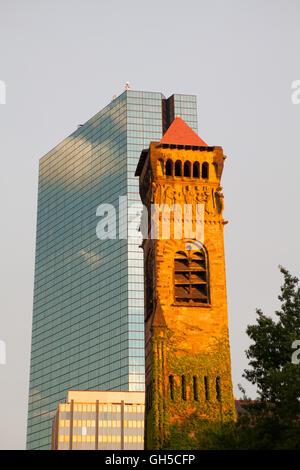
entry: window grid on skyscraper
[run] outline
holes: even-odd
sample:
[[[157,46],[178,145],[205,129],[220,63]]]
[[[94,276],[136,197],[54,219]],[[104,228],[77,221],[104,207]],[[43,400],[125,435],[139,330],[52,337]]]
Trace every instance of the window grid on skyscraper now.
[[[57,405],[69,389],[144,391],[144,345],[143,254],[136,241],[126,240],[99,240],[96,235],[96,227],[99,220],[96,216],[96,209],[102,202],[114,205],[118,217],[119,196],[128,195],[129,202],[140,202],[138,180],[133,176],[142,149],[149,146],[150,141],[159,141],[163,131],[163,97],[162,93],[129,91],[122,94],[49,152],[40,160],[33,315],[29,410],[27,444],[29,449],[46,449],[50,446],[52,418]],[[174,95],[174,115],[180,114],[193,129],[197,131],[196,97],[184,95]],[[126,221],[122,221],[122,228],[126,227]]]

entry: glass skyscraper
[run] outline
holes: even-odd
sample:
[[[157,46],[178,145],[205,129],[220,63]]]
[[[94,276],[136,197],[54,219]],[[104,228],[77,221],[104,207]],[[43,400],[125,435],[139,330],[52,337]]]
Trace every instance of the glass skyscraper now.
[[[29,403],[27,442],[27,449],[49,449],[51,444],[51,426],[59,401],[63,400],[68,390],[103,390],[144,391],[144,338],[143,253],[139,246],[140,240],[126,237],[131,230],[128,223],[129,208],[119,209],[119,197],[127,195],[128,205],[139,202],[138,179],[134,175],[141,150],[149,145],[150,141],[159,141],[175,117],[179,114],[197,133],[197,108],[195,96],[176,94],[167,99],[160,93],[127,90],[114,100],[43,157],[40,161],[39,178],[36,250]],[[104,212],[98,209],[101,204],[109,204],[115,208],[117,222],[116,239],[99,239],[96,230]]]

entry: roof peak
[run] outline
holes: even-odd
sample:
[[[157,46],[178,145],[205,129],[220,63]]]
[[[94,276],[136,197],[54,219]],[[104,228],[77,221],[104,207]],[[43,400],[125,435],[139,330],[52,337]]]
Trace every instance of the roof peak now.
[[[208,146],[191,128],[180,116],[177,116],[171,124],[165,133],[160,141],[160,143],[183,145],[204,146]]]

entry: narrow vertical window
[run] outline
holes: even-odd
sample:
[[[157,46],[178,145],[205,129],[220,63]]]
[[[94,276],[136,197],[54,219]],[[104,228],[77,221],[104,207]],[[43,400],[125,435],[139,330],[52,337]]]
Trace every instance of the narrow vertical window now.
[[[221,401],[221,392],[220,377],[217,377],[216,380],[216,397],[218,401]]]
[[[202,165],[202,178],[204,179],[208,179],[209,177],[209,166],[207,162],[204,162]]]
[[[191,163],[188,161],[187,160],[184,164],[184,177],[190,177],[191,175]]]
[[[173,164],[172,160],[168,159],[170,160],[167,160],[166,165],[166,176],[172,176],[173,170]]]
[[[204,399],[209,400],[209,387],[208,378],[206,375],[204,378],[205,397],[206,398]]]
[[[175,163],[175,176],[182,176],[182,164],[180,160],[177,160]]]
[[[200,167],[199,162],[194,162],[193,167],[193,178],[199,178],[200,176]]]
[[[150,382],[146,389],[146,409],[149,410],[152,408],[152,382]]]
[[[169,377],[169,381],[170,397],[171,401],[175,400],[174,399],[174,377],[175,376],[171,375]]]
[[[184,375],[182,375],[181,380],[181,384],[182,400],[186,400],[186,379]]]
[[[198,384],[197,377],[195,376],[193,376],[193,396],[195,401],[198,401]]]

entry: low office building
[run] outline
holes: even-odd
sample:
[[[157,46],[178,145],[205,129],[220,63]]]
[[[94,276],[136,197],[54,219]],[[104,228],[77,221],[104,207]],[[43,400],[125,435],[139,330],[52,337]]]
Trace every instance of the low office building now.
[[[145,396],[144,392],[112,391],[68,391],[66,403],[59,403],[52,427],[52,450],[144,450],[144,410]]]

